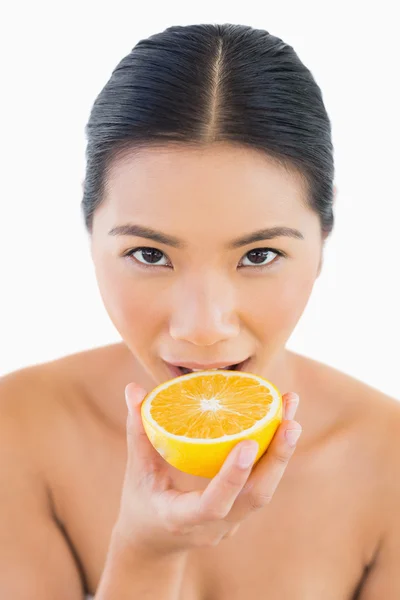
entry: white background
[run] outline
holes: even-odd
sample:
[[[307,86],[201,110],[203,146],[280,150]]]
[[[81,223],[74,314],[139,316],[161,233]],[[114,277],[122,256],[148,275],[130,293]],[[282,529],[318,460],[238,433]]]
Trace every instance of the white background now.
[[[88,242],[80,211],[81,183],[84,176],[85,127],[91,105],[118,62],[141,39],[172,25],[206,22],[247,24],[267,30],[291,44],[319,83],[333,127],[338,192],[335,230],[326,247],[324,267],[305,312],[287,347],[340,369],[400,400],[400,380],[398,376],[400,287],[399,250],[400,197],[399,188],[399,45],[395,2],[283,2],[260,2],[258,8],[250,2],[204,2],[198,3],[150,2],[8,3],[1,16],[1,101],[0,306],[0,374],[120,339],[109,320],[99,295],[90,259]]]

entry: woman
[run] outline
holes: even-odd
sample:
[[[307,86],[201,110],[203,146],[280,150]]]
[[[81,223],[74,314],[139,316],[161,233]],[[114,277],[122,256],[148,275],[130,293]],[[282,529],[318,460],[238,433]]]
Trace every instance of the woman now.
[[[87,168],[82,206],[99,287],[107,312],[122,338],[121,343],[86,351],[12,373],[1,379],[0,460],[1,502],[0,597],[16,600],[76,600],[90,593],[97,599],[148,598],[160,600],[334,599],[397,600],[400,596],[399,558],[400,536],[398,465],[399,402],[328,366],[287,350],[286,343],[304,311],[321,268],[325,241],[333,229],[334,166],[330,123],[318,84],[291,47],[266,31],[233,25],[198,25],[171,28],[140,42],[120,63],[94,103],[87,128]],[[157,385],[190,369],[238,364],[238,368],[265,376],[285,392],[285,418],[265,455],[252,471],[252,445],[239,443],[213,481],[190,476],[169,467],[153,449],[144,434],[138,410],[145,394]]]

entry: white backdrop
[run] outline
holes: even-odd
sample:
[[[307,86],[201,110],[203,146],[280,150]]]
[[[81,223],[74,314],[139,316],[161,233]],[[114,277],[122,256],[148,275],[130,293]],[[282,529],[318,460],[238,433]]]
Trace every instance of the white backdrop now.
[[[102,306],[90,259],[88,241],[80,211],[81,183],[84,176],[84,129],[92,103],[120,59],[128,53],[138,40],[172,25],[206,22],[235,22],[265,29],[292,45],[320,84],[333,128],[338,192],[335,230],[327,244],[324,267],[305,312],[287,347],[340,369],[400,400],[400,381],[397,377],[400,329],[399,208],[399,62],[400,46],[395,16],[396,2],[331,2],[286,2],[260,2],[258,8],[250,2],[187,3],[83,2],[70,3],[9,3],[2,15],[1,55],[1,118],[2,158],[0,220],[0,374],[81,350],[117,341],[119,337]]]

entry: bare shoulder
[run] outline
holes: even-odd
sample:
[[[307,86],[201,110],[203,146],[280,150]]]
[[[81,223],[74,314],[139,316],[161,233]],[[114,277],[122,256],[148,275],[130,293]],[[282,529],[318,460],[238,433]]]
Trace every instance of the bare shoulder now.
[[[381,597],[390,600],[400,598],[399,556],[400,552],[400,427],[400,399],[393,397],[370,385],[332,367],[298,355],[296,359],[305,381],[313,381],[312,390],[317,394],[317,400],[324,399],[324,412],[337,405],[338,409],[336,416],[340,425],[337,429],[340,442],[333,446],[333,456],[339,456],[343,481],[349,491],[347,503],[356,502],[358,514],[363,515],[366,507],[366,518],[363,526],[364,546],[362,557],[365,569],[357,596],[360,600],[374,600]]]
[[[61,371],[47,364],[23,368],[0,377],[0,486],[2,490],[2,510],[0,514],[0,562],[4,567],[1,580],[0,596],[26,598],[31,597],[32,589],[37,589],[41,598],[81,598],[84,585],[76,559],[55,515],[49,475],[50,471],[58,468],[58,450],[65,448],[64,440],[68,439],[68,424],[72,417],[71,404],[64,400],[70,397],[68,384]]]
[[[294,352],[290,352],[295,364],[296,374],[300,379],[301,383],[306,384],[312,384],[316,391],[326,396],[332,393],[339,399],[343,396],[348,402],[357,401],[370,401],[374,404],[378,403],[384,410],[392,408],[396,411],[400,406],[400,400],[388,395],[376,388],[334,367],[311,358]]]
[[[66,397],[70,397],[68,390],[71,384],[62,375],[62,370],[58,368],[52,363],[45,363],[37,365],[25,367],[2,376],[0,380],[0,421],[7,420],[8,424],[13,423],[15,427],[31,429],[35,423],[41,423],[45,426],[58,410],[65,406],[63,401]]]
[[[343,425],[343,430],[351,430],[367,453],[373,452],[381,457],[386,456],[385,464],[388,465],[389,456],[400,464],[400,400],[354,377],[331,366],[302,355],[292,353],[294,358],[297,377],[300,383],[300,389],[307,393],[309,389],[313,398],[313,405],[323,404],[323,413],[333,420],[333,414],[339,425]]]
[[[119,345],[116,344],[77,352],[54,360],[16,370],[0,377],[0,415],[12,414],[22,420],[43,417],[43,410],[73,407],[73,398],[80,393],[84,394],[86,384],[90,385],[91,379],[96,372],[99,381],[106,367],[115,355]]]
[[[102,407],[101,399],[108,410],[115,410],[115,403],[110,403],[109,398],[115,396],[115,389],[123,388],[125,373],[123,360],[127,354],[126,348],[120,343],[78,352],[40,364],[25,367],[0,377],[0,428],[7,433],[8,437],[15,435],[19,436],[28,452],[33,452],[32,457],[48,463],[48,457],[55,456],[58,451],[62,453],[70,446],[78,427],[84,438],[86,432],[83,428],[88,428],[98,416]]]

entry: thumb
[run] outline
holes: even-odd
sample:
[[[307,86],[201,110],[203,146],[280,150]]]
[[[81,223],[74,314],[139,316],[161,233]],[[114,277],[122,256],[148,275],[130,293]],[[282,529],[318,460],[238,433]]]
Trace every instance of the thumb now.
[[[143,426],[141,411],[141,404],[148,393],[142,388],[134,383],[129,383],[125,389],[125,398],[128,409],[127,428],[127,435],[128,457],[129,468],[134,472],[141,475],[146,472],[154,470],[155,465],[159,463],[161,457],[152,445]]]
[[[131,382],[126,386],[125,391],[125,400],[127,405],[128,411],[128,417],[133,416],[137,412],[137,408],[140,408],[142,403],[144,399],[147,394],[146,390],[135,383]]]

